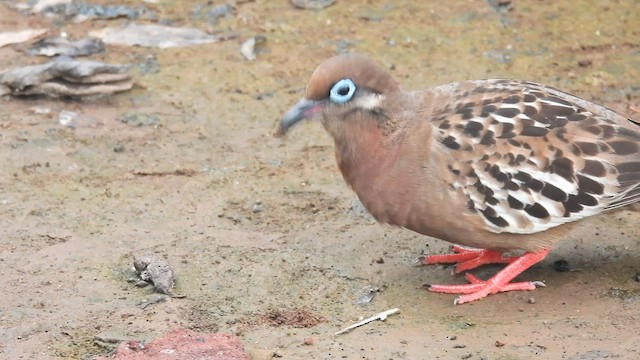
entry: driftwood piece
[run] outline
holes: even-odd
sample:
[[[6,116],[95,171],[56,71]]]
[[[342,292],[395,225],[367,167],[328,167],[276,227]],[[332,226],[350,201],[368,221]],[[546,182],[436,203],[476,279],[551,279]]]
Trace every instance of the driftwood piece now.
[[[211,43],[229,39],[232,35],[210,35],[198,29],[166,26],[153,24],[141,25],[132,23],[124,27],[106,28],[89,32],[90,36],[102,39],[106,44],[166,48],[196,45]]]
[[[104,44],[100,39],[87,37],[73,41],[63,37],[50,37],[39,41],[32,45],[27,52],[29,55],[38,55],[51,57],[61,55],[71,57],[94,55],[93,54],[104,52],[105,48]]]
[[[22,43],[38,37],[39,36],[47,32],[47,29],[29,29],[25,30],[12,32],[0,32],[0,48],[8,45]]]
[[[133,80],[127,65],[114,65],[92,61],[80,61],[62,57],[44,64],[27,66],[10,70],[0,73],[0,95],[13,95],[17,96],[28,95],[45,95],[53,97],[69,96],[74,97],[115,93],[131,89],[133,85]]]

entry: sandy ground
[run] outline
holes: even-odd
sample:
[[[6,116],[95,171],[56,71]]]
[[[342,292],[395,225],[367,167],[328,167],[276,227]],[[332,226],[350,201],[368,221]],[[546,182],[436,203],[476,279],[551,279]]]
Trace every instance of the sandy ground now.
[[[640,4],[637,0],[514,1],[509,12],[479,0],[444,2],[394,1],[341,1],[322,11],[297,10],[287,1],[236,1],[233,14],[212,23],[189,17],[195,1],[144,3],[162,19],[215,32],[237,32],[239,37],[225,42],[167,50],[110,46],[94,60],[132,64],[138,84],[134,90],[111,97],[81,101],[1,98],[0,102],[0,357],[8,359],[90,358],[111,353],[122,338],[154,339],[176,328],[238,334],[253,358],[320,359],[640,359],[640,242],[639,213],[620,212],[586,222],[557,247],[548,258],[519,278],[546,281],[547,287],[532,292],[500,294],[472,304],[452,306],[454,296],[428,293],[421,286],[426,283],[464,282],[444,266],[412,268],[411,260],[423,252],[445,252],[449,244],[406,231],[378,225],[367,216],[343,182],[335,165],[332,143],[319,124],[299,125],[285,140],[272,137],[279,117],[301,96],[308,75],[319,61],[341,51],[365,52],[390,68],[406,90],[459,80],[493,77],[523,78],[549,84],[639,118],[640,96]],[[132,254],[154,252],[172,264],[177,274],[176,299],[133,285]],[[39,26],[81,38],[89,30],[124,23],[123,19],[75,24],[63,20],[23,15],[0,5],[0,32]],[[332,333],[364,316],[397,307],[402,312],[336,338]],[[11,46],[0,49],[0,68],[43,62]],[[257,34],[268,39],[257,60],[249,63],[239,53],[240,42]],[[79,112],[84,118],[75,129],[60,125],[57,114],[64,110]],[[355,304],[366,285],[381,289],[367,305]],[[556,272],[552,263],[565,258],[578,272]],[[499,267],[485,267],[473,273],[490,277]]]

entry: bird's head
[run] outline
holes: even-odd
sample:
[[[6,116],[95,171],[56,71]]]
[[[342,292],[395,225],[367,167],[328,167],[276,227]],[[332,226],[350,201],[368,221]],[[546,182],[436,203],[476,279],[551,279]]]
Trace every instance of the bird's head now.
[[[294,125],[304,119],[321,119],[329,132],[335,136],[336,129],[341,127],[341,123],[356,115],[360,118],[368,118],[367,114],[379,114],[381,105],[385,98],[399,91],[398,85],[386,69],[364,56],[356,54],[343,54],[331,58],[321,63],[315,70],[308,81],[305,96],[285,114],[280,123],[278,134],[283,135]]]

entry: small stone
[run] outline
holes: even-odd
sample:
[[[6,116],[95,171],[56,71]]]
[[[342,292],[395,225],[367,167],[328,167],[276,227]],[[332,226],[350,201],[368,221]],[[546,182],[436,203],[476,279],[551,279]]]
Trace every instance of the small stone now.
[[[573,270],[568,261],[562,259],[554,262],[554,267],[555,271],[562,272],[569,272],[573,271]]]
[[[306,345],[309,346],[314,344],[314,339],[311,337],[306,337],[303,342],[305,346]]]
[[[262,205],[262,204],[261,200],[256,200],[254,204],[252,209],[253,213],[259,213],[263,211],[264,209]]]
[[[145,287],[149,285],[150,285],[150,283],[144,280],[139,280],[134,283],[134,285],[137,287]]]
[[[292,3],[295,7],[303,9],[314,10],[318,10],[322,9],[331,5],[336,1],[334,0],[291,0]]]
[[[93,340],[95,344],[103,348],[113,350],[117,348],[119,344],[129,339],[124,333],[124,332],[118,329],[110,329],[99,333],[95,335]]]
[[[361,289],[361,290],[359,295],[356,301],[356,305],[361,305],[361,306],[369,303],[373,300],[377,293],[380,292],[380,288],[375,286],[366,286]]]
[[[496,340],[494,345],[497,347],[501,347],[505,346],[505,343],[502,342],[498,340]]]
[[[30,109],[34,114],[45,115],[47,115],[51,113],[51,108],[46,107],[42,106],[35,106]]]
[[[462,348],[466,348],[466,345],[462,344],[457,344],[453,345],[454,350],[455,349]]]
[[[117,120],[125,124],[140,127],[154,127],[158,126],[159,122],[158,115],[153,113],[149,114],[139,113],[126,113],[118,116]]]
[[[536,300],[535,302],[535,298],[531,297],[528,299],[528,303],[531,304],[535,304]]]
[[[582,60],[578,61],[578,65],[581,67],[588,67],[592,65],[592,61],[587,59]]]
[[[457,336],[455,335],[451,335],[446,337],[448,338],[446,339],[453,341],[457,339]]]
[[[138,254],[134,256],[134,267],[140,278],[144,281],[153,283],[155,289],[159,292],[165,294],[171,294],[175,281],[175,274],[171,266],[165,261],[159,257],[153,254]]]
[[[76,126],[76,119],[80,118],[81,116],[82,115],[76,112],[63,110],[59,114],[59,122],[61,125],[73,128]]]
[[[241,44],[240,52],[247,60],[251,61],[256,60],[258,51],[263,47],[266,42],[266,37],[261,35],[253,36]]]

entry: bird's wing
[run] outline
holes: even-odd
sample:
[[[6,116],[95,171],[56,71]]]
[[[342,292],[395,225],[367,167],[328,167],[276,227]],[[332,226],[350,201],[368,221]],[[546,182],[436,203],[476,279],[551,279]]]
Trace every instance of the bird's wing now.
[[[610,110],[554,89],[533,83],[508,80],[486,80],[477,82],[462,83],[451,93],[455,100],[444,108],[433,112],[432,121],[440,153],[446,154],[448,172],[447,177],[452,187],[463,192],[469,199],[468,208],[482,216],[489,231],[525,234],[540,232],[556,226],[640,201],[640,127]]]

